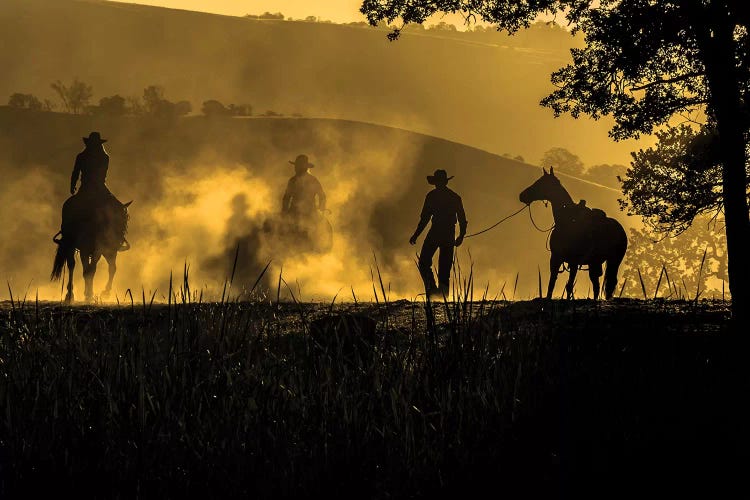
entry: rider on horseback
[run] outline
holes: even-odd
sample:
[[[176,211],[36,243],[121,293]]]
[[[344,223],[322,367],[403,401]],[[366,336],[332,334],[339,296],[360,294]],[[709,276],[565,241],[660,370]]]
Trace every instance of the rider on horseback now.
[[[71,196],[63,203],[61,231],[52,238],[58,246],[51,275],[52,280],[60,280],[66,263],[69,271],[66,301],[73,301],[73,272],[75,265],[75,252],[78,251],[82,265],[85,284],[85,296],[88,301],[93,300],[93,279],[98,260],[103,256],[109,264],[109,279],[101,297],[104,297],[111,291],[113,279],[116,269],[116,260],[117,252],[129,249],[130,246],[125,238],[128,222],[127,208],[131,203],[122,204],[109,190],[105,184],[109,158],[102,145],[105,141],[98,132],[93,132],[87,137],[83,138],[86,148],[77,156],[71,178],[70,189]],[[79,178],[81,182],[80,189],[76,190]]]
[[[87,146],[77,155],[70,181],[70,197],[63,203],[61,232],[63,238],[75,231],[75,226],[79,226],[87,222],[110,223],[100,219],[107,218],[111,214],[119,215],[122,211],[124,217],[123,205],[110,191],[105,183],[109,166],[109,156],[102,145],[108,140],[101,138],[100,132],[91,132],[88,137],[83,137],[83,143]],[[81,187],[76,191],[79,177],[81,181]]]
[[[277,234],[283,234],[293,246],[299,250],[306,249],[313,249],[317,251],[328,251],[332,244],[332,228],[324,214],[329,211],[326,208],[326,196],[320,183],[317,178],[309,173],[309,169],[314,166],[305,154],[299,154],[294,161],[289,161],[295,168],[295,175],[289,179],[282,201],[282,219],[276,227]],[[274,224],[266,224],[270,229]]]
[[[307,155],[301,154],[293,161],[289,161],[295,168],[295,175],[290,178],[282,201],[282,212],[293,216],[298,219],[314,216],[316,209],[322,212],[326,211],[326,196],[319,181],[316,177],[309,173],[309,169],[315,166],[309,162]],[[317,208],[315,201],[317,196]]]

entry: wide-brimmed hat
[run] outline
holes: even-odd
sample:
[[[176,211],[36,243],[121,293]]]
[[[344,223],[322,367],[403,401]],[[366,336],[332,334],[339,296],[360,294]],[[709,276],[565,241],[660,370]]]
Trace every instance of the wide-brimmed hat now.
[[[88,137],[82,137],[83,142],[87,145],[100,145],[108,141],[106,139],[102,139],[99,132],[91,132]]]
[[[452,176],[448,177],[446,171],[442,169],[437,169],[432,176],[427,176],[427,182],[432,185],[439,184],[444,184],[454,177]]]
[[[299,154],[294,161],[289,161],[290,164],[295,165],[295,167],[300,166],[310,168],[314,167],[314,164],[310,163],[307,155],[303,154]]]

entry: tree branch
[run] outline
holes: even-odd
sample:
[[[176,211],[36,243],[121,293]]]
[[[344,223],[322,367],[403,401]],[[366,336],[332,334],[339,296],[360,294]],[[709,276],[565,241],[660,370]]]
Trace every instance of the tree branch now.
[[[663,79],[658,80],[647,83],[640,86],[632,87],[630,91],[637,91],[644,90],[653,86],[674,83],[706,75],[702,72],[693,72],[671,78]]]

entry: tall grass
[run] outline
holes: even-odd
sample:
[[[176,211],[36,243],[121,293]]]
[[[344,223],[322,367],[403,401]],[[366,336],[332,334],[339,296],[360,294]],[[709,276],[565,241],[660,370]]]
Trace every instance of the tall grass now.
[[[170,288],[168,304],[157,304],[144,291],[127,305],[107,308],[74,307],[13,300],[2,312],[0,327],[0,493],[9,496],[32,495],[47,487],[85,497],[249,497],[271,498],[328,495],[374,498],[417,497],[465,493],[495,485],[508,493],[555,493],[561,487],[561,458],[577,456],[559,436],[609,435],[610,425],[627,426],[656,411],[674,412],[671,405],[711,394],[706,381],[705,345],[678,359],[674,339],[650,334],[646,348],[630,339],[630,328],[617,317],[598,312],[581,322],[579,309],[564,301],[549,309],[543,300],[512,305],[488,296],[489,287],[475,298],[473,267],[454,270],[451,300],[393,301],[376,261],[373,280],[376,303],[332,304],[299,303],[291,289],[292,303],[279,301],[279,288],[287,282],[279,275],[275,301],[267,291],[248,302],[231,299],[231,278],[221,302],[207,303],[190,286],[187,265],[176,291]],[[356,326],[369,317],[376,323],[373,337],[356,336],[356,328],[320,329],[328,320],[345,317]],[[675,321],[660,309],[640,320],[651,328]],[[702,424],[700,411],[687,423],[677,423],[668,435]],[[641,405],[623,405],[634,400],[633,388],[641,390]],[[609,424],[597,426],[595,414]],[[613,444],[628,453],[626,443]]]

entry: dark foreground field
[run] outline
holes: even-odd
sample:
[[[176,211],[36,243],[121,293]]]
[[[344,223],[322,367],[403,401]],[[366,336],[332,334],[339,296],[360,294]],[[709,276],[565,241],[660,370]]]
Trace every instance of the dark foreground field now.
[[[730,333],[726,303],[621,300],[610,303],[543,301],[433,304],[432,315],[422,303],[403,302],[349,305],[250,303],[63,307],[58,304],[4,303],[0,311],[0,497],[31,497],[44,492],[74,492],[79,498],[233,497],[256,498],[309,497],[404,498],[467,497],[488,488],[497,497],[578,497],[586,493],[601,498],[707,493],[720,497],[745,470],[747,425],[742,402],[747,396],[745,353]]]

